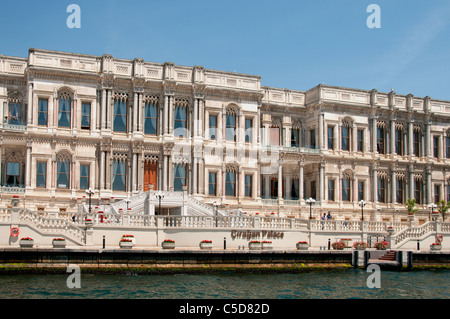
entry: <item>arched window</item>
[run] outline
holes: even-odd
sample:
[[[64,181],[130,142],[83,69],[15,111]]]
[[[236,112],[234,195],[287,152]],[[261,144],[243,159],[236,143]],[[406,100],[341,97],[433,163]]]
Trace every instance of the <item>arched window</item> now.
[[[146,97],[145,101],[144,112],[144,133],[146,134],[153,135],[157,135],[158,131],[158,98],[156,97]]]
[[[351,171],[347,171],[343,173],[341,184],[342,182],[342,201],[350,201],[351,199],[351,185],[352,173]]]
[[[71,155],[65,152],[62,152],[57,155],[57,188],[64,189],[69,189],[70,187],[71,173]]]
[[[65,92],[61,92],[59,96],[58,109],[58,127],[65,128],[69,128],[71,127],[72,109],[72,99],[69,93]]]
[[[225,175],[225,195],[228,196],[236,196],[236,171],[233,167],[229,166],[230,167],[227,167]]]
[[[228,108],[226,112],[226,140],[229,141],[236,141],[236,134],[237,130],[236,119],[236,110],[232,108]]]
[[[128,95],[125,93],[116,93],[114,99],[114,112],[113,131],[116,132],[127,132],[127,109]]]

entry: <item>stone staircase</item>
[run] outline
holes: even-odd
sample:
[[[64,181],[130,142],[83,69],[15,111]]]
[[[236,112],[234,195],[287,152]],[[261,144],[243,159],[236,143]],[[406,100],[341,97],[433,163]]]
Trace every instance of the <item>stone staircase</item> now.
[[[387,261],[396,261],[396,252],[391,250],[392,251],[387,251],[384,255],[378,258],[378,260]]]

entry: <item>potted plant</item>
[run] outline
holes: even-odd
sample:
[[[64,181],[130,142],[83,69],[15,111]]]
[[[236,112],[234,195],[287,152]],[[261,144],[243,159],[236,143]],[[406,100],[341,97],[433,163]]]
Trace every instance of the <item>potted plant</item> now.
[[[92,219],[88,218],[85,220],[85,224],[90,226],[94,224],[93,223]]]
[[[299,250],[308,250],[309,246],[307,241],[300,241],[296,244],[296,248]]]
[[[357,250],[365,250],[367,248],[368,244],[364,242],[355,242],[353,245],[353,247]]]
[[[249,249],[252,250],[257,250],[261,249],[261,242],[259,241],[250,241],[249,244]]]
[[[127,238],[121,238],[120,242],[119,243],[120,248],[129,249],[133,248],[134,244],[132,240],[133,239]]]
[[[212,241],[210,240],[202,240],[200,243],[200,249],[212,249],[213,247]]]
[[[443,222],[445,222],[445,219],[448,209],[450,209],[450,201],[446,202],[445,200],[441,200],[439,203],[438,208],[439,213],[442,214]]]
[[[66,242],[64,238],[53,238],[52,243],[53,248],[65,248],[66,246]]]
[[[386,241],[383,241],[375,243],[374,247],[378,250],[386,250],[389,245],[390,244]]]
[[[412,220],[414,219],[414,215],[418,210],[419,209],[415,207],[416,205],[416,199],[412,198],[414,199],[409,198],[406,202],[406,206],[408,211],[408,217],[411,221]]]
[[[390,225],[387,229],[387,232],[392,235],[394,232],[394,228],[391,226]]]
[[[134,235],[124,234],[126,235],[122,235],[122,239],[127,239],[132,240],[130,241],[134,244],[133,245],[135,244],[135,240]]]
[[[271,250],[273,249],[273,245],[272,241],[262,241],[261,249],[264,250]]]
[[[165,249],[174,249],[175,247],[175,241],[170,239],[165,239],[162,243],[162,248]]]
[[[439,251],[443,248],[442,247],[441,243],[432,243],[430,246],[430,250],[433,251]]]
[[[341,241],[337,241],[337,242],[332,243],[332,248],[336,250],[342,250],[346,247],[345,243]]]
[[[26,238],[21,238],[19,242],[20,247],[25,248],[32,248],[34,245],[34,241],[33,239],[29,237],[24,237]]]

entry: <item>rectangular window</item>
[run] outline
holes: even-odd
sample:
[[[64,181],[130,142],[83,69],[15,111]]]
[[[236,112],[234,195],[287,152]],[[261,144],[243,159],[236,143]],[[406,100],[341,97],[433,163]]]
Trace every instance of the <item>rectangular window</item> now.
[[[66,128],[70,128],[71,126],[71,98],[69,97],[66,98],[60,97],[58,107],[58,127]]]
[[[395,132],[395,153],[399,155],[403,155],[403,131],[399,129],[396,129]]]
[[[225,194],[227,196],[235,196],[235,192],[236,180],[235,172],[226,172]]]
[[[316,181],[311,181],[311,195],[310,193],[311,197],[311,198],[316,199]]]
[[[174,165],[174,191],[183,191],[183,186],[186,185],[186,167],[184,164]]]
[[[377,152],[380,154],[385,154],[385,131],[383,127],[378,127],[377,130]]]
[[[58,160],[57,163],[57,188],[62,188],[69,189],[70,181],[70,162],[67,160]]]
[[[36,187],[39,188],[46,188],[46,169],[47,163],[45,162],[37,162],[36,179]]]
[[[397,178],[396,183],[396,202],[399,203],[404,203],[404,199],[405,183],[403,179]]]
[[[7,162],[6,169],[6,185],[12,187],[19,187],[20,185],[19,176],[20,178],[20,163],[12,162]]]
[[[328,149],[333,149],[334,132],[334,128],[330,126],[328,126]]]
[[[115,100],[114,103],[114,126],[113,128],[114,132],[127,132],[127,101],[125,100]]]
[[[186,107],[177,105],[175,108],[174,113],[174,135],[178,137],[187,137],[187,111]]]
[[[19,103],[11,103],[13,102],[9,103],[9,111],[8,124],[16,125],[20,125],[25,123],[22,123],[21,110],[21,104]]]
[[[226,117],[226,140],[229,141],[236,141],[236,116],[233,114],[227,114]]]
[[[215,140],[216,139],[217,121],[217,116],[213,115],[209,115],[209,135],[211,140]]]
[[[252,197],[252,175],[245,175],[245,197]]]
[[[350,179],[346,178],[345,178],[343,179],[342,180],[342,200],[345,201],[350,201]]]
[[[210,196],[216,196],[216,173],[214,172],[209,172],[208,187],[208,191]]]
[[[121,161],[115,160],[113,163],[112,189],[115,191],[126,191],[126,165],[125,161]]]
[[[89,189],[89,184],[90,166],[88,165],[80,165],[80,189],[84,190],[85,189]]]
[[[335,201],[335,181],[333,180],[328,180],[328,200],[331,201]]]
[[[350,147],[350,135],[349,128],[345,126],[342,126],[341,131],[342,138],[341,140],[342,144],[342,148],[341,149],[345,151],[349,151]]]
[[[91,115],[91,104],[89,103],[82,103],[81,110],[81,129],[85,129],[89,130],[90,129]]]
[[[416,180],[414,183],[414,188],[415,186],[414,192],[417,205],[422,203],[422,190],[423,184],[421,180]]]
[[[447,187],[447,201],[450,202],[450,182],[448,182]]]
[[[413,152],[415,156],[420,156],[420,132],[418,131],[414,131],[413,136]]]
[[[358,201],[364,200],[364,181],[358,181]]]
[[[315,129],[311,129],[310,132],[310,147],[313,149],[317,148],[316,147],[316,136]]]
[[[280,128],[278,127],[270,127],[270,145],[275,146],[279,146],[280,144]]]
[[[158,112],[158,108],[156,104],[154,103],[146,103],[144,107],[144,133],[146,134],[153,135],[157,135],[157,126]]]
[[[294,127],[291,131],[291,147],[299,147],[300,145],[300,130],[295,128]]]
[[[247,143],[251,143],[252,139],[252,119],[245,119],[245,142]]]
[[[386,190],[385,179],[380,177],[378,179],[378,202],[385,203],[385,199]]]
[[[299,198],[299,179],[292,179],[291,182],[291,199],[294,200],[298,200]]]
[[[437,204],[439,203],[441,199],[440,200],[440,196],[441,186],[439,185],[434,185],[434,203]]]
[[[450,136],[446,136],[446,158],[450,158]]]
[[[359,152],[363,152],[363,145],[364,141],[363,132],[365,131],[361,130],[357,130],[357,151]]]
[[[434,158],[438,158],[439,156],[439,136],[433,136],[433,156]]]
[[[48,100],[44,99],[39,99],[38,102],[38,125],[41,126],[47,126],[48,124]]]

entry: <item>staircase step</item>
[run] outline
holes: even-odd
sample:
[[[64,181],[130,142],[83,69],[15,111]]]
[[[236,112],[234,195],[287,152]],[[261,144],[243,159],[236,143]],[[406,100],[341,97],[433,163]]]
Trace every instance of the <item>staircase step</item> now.
[[[381,257],[380,256],[379,260],[388,260],[395,261],[396,259],[396,255],[395,251],[389,251]]]

